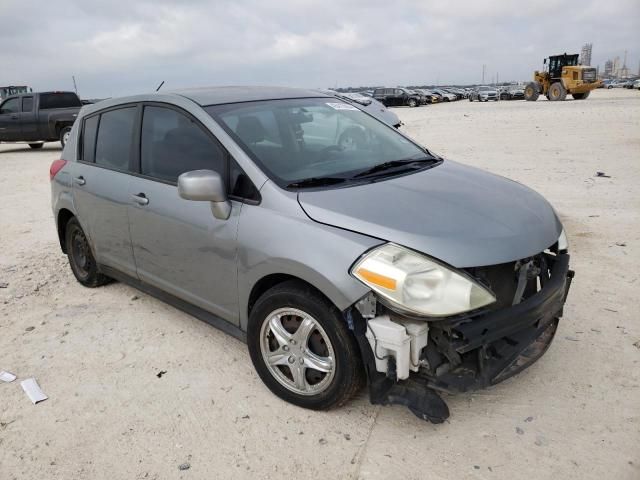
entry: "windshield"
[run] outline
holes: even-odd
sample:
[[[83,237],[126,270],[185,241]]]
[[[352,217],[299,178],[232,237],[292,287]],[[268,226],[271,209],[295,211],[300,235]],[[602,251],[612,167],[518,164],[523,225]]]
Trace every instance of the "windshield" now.
[[[358,174],[384,163],[403,160],[433,159],[432,155],[407,139],[395,130],[352,105],[334,98],[306,98],[239,103],[214,106],[204,108],[238,143],[249,156],[281,187],[309,179],[330,178],[335,180],[352,179]]]
[[[486,86],[485,86],[478,87],[478,90],[481,91],[490,91],[494,90],[493,88]]]

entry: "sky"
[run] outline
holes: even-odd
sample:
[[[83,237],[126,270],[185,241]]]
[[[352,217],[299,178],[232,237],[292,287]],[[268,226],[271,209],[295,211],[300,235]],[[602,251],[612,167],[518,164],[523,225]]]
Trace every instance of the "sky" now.
[[[544,56],[561,53],[578,53],[585,42],[593,43],[592,64],[602,66],[607,59],[628,54],[627,65],[637,74],[640,60],[640,0],[528,0],[524,1],[482,0],[471,1],[285,0],[189,0],[112,0],[106,1],[84,0],[0,0],[0,85],[25,84],[37,90],[73,90],[73,75],[82,98],[101,98],[153,91],[164,79],[164,89],[214,85],[280,85],[318,88],[323,87],[469,84],[482,82],[482,65],[486,65],[485,84],[495,79],[529,81],[535,69],[541,69]]]

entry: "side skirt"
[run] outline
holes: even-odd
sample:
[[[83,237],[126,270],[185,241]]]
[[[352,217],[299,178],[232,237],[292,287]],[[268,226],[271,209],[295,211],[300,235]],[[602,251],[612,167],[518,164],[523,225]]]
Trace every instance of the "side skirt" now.
[[[182,311],[191,315],[236,338],[244,343],[248,343],[246,333],[238,327],[219,317],[203,309],[185,301],[153,286],[125,274],[108,266],[100,265],[99,270],[106,275],[123,283],[131,286],[160,300],[165,302]]]

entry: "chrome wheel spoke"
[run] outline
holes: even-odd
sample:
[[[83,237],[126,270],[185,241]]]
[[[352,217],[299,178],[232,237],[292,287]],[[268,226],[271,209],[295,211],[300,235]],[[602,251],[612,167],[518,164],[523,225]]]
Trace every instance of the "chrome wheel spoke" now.
[[[305,370],[304,366],[298,362],[289,365],[290,370],[292,375],[295,387],[299,390],[304,392],[308,390],[308,385],[305,376]]]
[[[270,330],[273,334],[277,341],[280,347],[288,345],[291,339],[291,334],[286,330],[282,324],[281,320],[281,316],[275,316],[270,319],[269,324]]]
[[[310,351],[306,351],[304,355],[304,365],[308,368],[319,371],[325,373],[330,372],[333,368],[333,361],[332,357],[321,357],[317,355]]]
[[[290,354],[284,351],[281,348],[277,350],[268,354],[267,355],[267,360],[269,364],[274,366],[279,365],[287,365]]]
[[[301,323],[298,328],[293,335],[292,338],[299,345],[306,345],[309,337],[313,330],[316,329],[316,325],[315,321],[309,318],[305,318]]]

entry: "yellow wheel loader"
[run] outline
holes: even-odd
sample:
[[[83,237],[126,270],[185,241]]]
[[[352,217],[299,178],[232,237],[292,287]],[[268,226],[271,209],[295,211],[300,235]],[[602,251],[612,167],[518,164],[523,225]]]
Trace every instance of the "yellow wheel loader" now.
[[[548,57],[548,69],[534,72],[534,81],[529,83],[525,88],[524,95],[527,101],[536,101],[541,93],[551,101],[558,101],[565,100],[567,94],[571,94],[575,100],[582,100],[587,98],[591,91],[601,86],[602,82],[597,79],[596,68],[578,64],[578,54],[565,54]],[[547,58],[543,62],[547,64]]]

